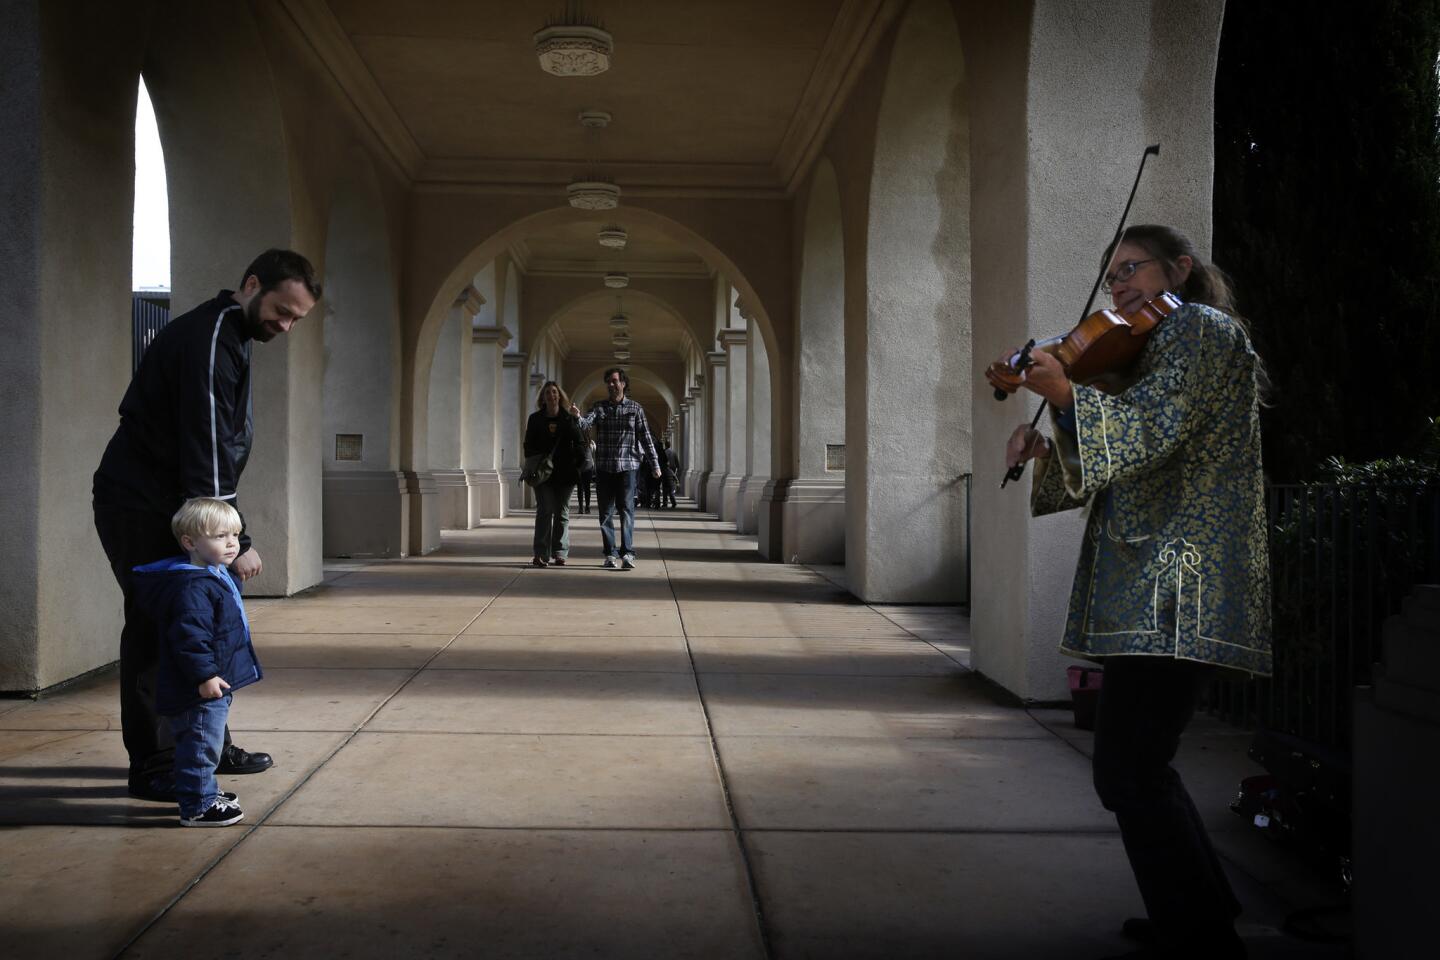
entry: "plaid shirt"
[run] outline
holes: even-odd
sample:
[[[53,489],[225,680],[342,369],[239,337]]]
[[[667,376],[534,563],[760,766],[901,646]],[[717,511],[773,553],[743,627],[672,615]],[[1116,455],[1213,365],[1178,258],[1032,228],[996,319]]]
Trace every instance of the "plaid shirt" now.
[[[659,461],[643,409],[639,403],[625,397],[616,405],[604,399],[595,403],[588,414],[580,419],[580,427],[593,429],[596,448],[594,458],[597,471],[615,473],[638,469],[643,462],[653,471],[659,468]]]

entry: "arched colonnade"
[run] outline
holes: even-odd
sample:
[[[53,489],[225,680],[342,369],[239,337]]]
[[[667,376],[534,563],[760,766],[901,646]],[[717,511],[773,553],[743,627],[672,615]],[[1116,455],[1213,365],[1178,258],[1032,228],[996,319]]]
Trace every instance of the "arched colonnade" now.
[[[1170,221],[1209,243],[1209,106],[1222,3],[1129,0],[1104,15],[1057,0],[996,6],[965,0],[878,4],[876,25],[822,128],[780,192],[632,190],[602,220],[662,238],[696,262],[678,275],[636,273],[625,295],[674,317],[666,354],[631,368],[656,399],[651,418],[681,453],[684,492],[749,533],[770,561],[844,564],[850,589],[864,601],[971,603],[975,666],[1024,698],[1059,693],[1054,643],[1064,591],[1031,591],[1030,583],[1067,583],[1078,525],[1070,516],[1029,523],[1022,490],[998,490],[998,447],[1024,410],[993,404],[978,372],[1005,347],[1065,322],[1129,182],[1125,174],[1144,143],[1164,141],[1163,159],[1141,193],[1136,217]],[[23,4],[5,40],[7,128],[32,132],[7,148],[10,275],[7,372],[4,547],[18,571],[0,584],[0,688],[41,689],[113,660],[119,605],[102,592],[80,600],[56,584],[109,579],[88,523],[88,478],[110,433],[128,372],[128,257],[135,84],[142,70],[156,105],[169,175],[175,307],[181,311],[239,280],[235,274],[260,248],[289,245],[312,257],[328,288],[316,318],[254,353],[256,444],[240,498],[267,569],[253,592],[288,595],[320,581],[324,554],[398,556],[434,550],[443,527],[477,526],[518,501],[519,431],[544,378],[587,392],[602,361],[567,349],[564,317],[583,305],[596,279],[543,273],[522,254],[528,239],[597,220],[554,190],[474,187],[431,176],[393,132],[366,120],[339,78],[310,55],[320,29],[298,4],[85,6],[86,29],[73,29],[71,3]]]

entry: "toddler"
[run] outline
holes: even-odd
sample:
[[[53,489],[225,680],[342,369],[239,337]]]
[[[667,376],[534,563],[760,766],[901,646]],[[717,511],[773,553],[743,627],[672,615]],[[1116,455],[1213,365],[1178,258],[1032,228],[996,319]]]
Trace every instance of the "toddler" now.
[[[160,626],[161,636],[155,695],[157,711],[168,718],[175,743],[175,789],[182,826],[229,826],[244,819],[235,794],[219,792],[216,777],[233,691],[261,679],[239,588],[227,569],[239,554],[240,515],[230,504],[217,499],[197,498],[187,501],[172,519],[172,530],[185,554],[134,568],[135,598]]]

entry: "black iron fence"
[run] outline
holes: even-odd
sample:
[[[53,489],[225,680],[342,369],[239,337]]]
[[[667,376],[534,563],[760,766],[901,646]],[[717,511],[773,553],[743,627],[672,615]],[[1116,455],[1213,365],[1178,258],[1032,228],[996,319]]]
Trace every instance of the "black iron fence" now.
[[[138,368],[145,350],[158,332],[170,321],[170,301],[169,294],[164,292],[146,292],[134,291],[132,295],[132,373]]]
[[[1243,727],[1261,726],[1324,747],[1348,751],[1350,745],[1352,689],[1370,681],[1372,664],[1380,657],[1382,624],[1416,583],[1440,582],[1440,490],[1432,486],[1316,485],[1274,485],[1268,490],[1273,597],[1274,674],[1270,679],[1215,681],[1207,697],[1210,711]]]

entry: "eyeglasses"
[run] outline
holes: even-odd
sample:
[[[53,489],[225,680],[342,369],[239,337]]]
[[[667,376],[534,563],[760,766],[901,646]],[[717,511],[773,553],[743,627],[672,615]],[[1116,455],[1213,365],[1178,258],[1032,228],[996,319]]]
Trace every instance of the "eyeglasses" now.
[[[1102,292],[1108,293],[1112,292],[1113,284],[1117,282],[1125,282],[1133,278],[1138,268],[1145,264],[1156,262],[1156,257],[1133,261],[1127,261],[1121,264],[1116,271],[1105,276],[1101,285]]]

